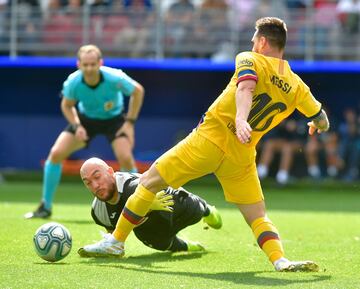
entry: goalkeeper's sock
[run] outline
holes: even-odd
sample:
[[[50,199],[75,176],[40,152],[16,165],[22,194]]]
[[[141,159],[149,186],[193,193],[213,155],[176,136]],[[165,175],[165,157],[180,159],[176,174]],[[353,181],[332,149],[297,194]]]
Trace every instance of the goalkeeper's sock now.
[[[51,210],[54,195],[57,188],[60,182],[62,170],[62,166],[60,162],[60,164],[56,164],[52,163],[49,159],[45,163],[44,168],[43,187],[42,196],[42,200],[44,204],[45,209],[50,210]]]
[[[134,227],[138,225],[142,222],[144,217],[148,211],[156,195],[152,192],[148,190],[143,186],[139,184],[136,189],[133,195],[130,196],[127,201],[119,219],[117,223],[115,231],[113,232],[113,236],[119,241],[124,242]]]
[[[276,228],[269,219],[265,217],[261,217],[253,221],[251,228],[254,234],[256,239],[259,246],[264,252],[272,263],[281,258],[284,257],[284,253],[281,241],[280,240],[278,232]]]

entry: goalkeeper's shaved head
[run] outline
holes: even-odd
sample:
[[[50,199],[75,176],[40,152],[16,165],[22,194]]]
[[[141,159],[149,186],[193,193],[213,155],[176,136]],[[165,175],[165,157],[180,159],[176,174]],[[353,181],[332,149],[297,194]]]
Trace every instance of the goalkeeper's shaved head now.
[[[102,169],[106,169],[105,170],[109,168],[109,166],[106,162],[99,158],[93,157],[85,161],[82,165],[80,169],[80,175],[83,179],[83,177],[86,172],[90,167],[94,167],[95,166]]]

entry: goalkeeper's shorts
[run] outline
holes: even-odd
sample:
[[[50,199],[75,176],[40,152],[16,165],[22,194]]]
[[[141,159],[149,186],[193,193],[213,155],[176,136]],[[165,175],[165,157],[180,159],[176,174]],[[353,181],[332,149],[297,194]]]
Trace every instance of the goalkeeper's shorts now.
[[[239,160],[229,157],[216,145],[204,137],[193,131],[192,133],[156,160],[155,166],[161,176],[169,186],[177,188],[183,185],[189,181],[211,173],[214,173],[218,179],[224,191],[225,199],[229,202],[241,204],[252,204],[263,200],[263,194],[257,173],[255,160],[246,164],[242,164],[241,159]],[[252,150],[248,152],[254,154]]]

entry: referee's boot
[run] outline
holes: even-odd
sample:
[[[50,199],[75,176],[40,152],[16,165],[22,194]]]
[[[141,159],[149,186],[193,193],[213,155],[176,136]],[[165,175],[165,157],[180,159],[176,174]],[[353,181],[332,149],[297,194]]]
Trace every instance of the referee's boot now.
[[[211,206],[209,205],[207,206],[210,212],[208,216],[204,216],[203,219],[204,222],[209,226],[214,229],[220,229],[222,226],[222,219],[220,214],[216,208],[215,206]]]
[[[43,202],[39,205],[39,206],[35,211],[26,213],[24,216],[25,220],[26,219],[40,218],[45,219],[50,217],[52,213],[51,210],[46,209]]]

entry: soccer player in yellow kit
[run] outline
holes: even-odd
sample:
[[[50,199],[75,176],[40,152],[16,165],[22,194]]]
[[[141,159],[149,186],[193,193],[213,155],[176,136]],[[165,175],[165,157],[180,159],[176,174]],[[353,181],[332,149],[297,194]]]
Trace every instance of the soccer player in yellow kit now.
[[[155,197],[156,193],[169,185],[176,188],[195,178],[214,173],[222,186],[226,200],[236,205],[251,228],[259,246],[267,256],[277,271],[318,271],[318,265],[311,261],[290,261],[284,257],[284,252],[278,231],[266,214],[264,198],[257,173],[255,160],[256,152],[255,146],[264,134],[278,124],[296,109],[309,118],[309,134],[320,133],[329,129],[329,123],[326,113],[299,76],[292,72],[288,62],[282,59],[285,47],[287,34],[286,24],[279,18],[267,17],[257,20],[255,33],[252,40],[253,44],[252,52],[244,52],[237,55],[235,72],[226,88],[210,107],[195,130],[183,140],[159,158],[142,176],[135,192],[128,200],[113,234],[95,244],[88,246],[88,250],[108,256],[124,255],[124,242],[131,231],[148,211]]]

